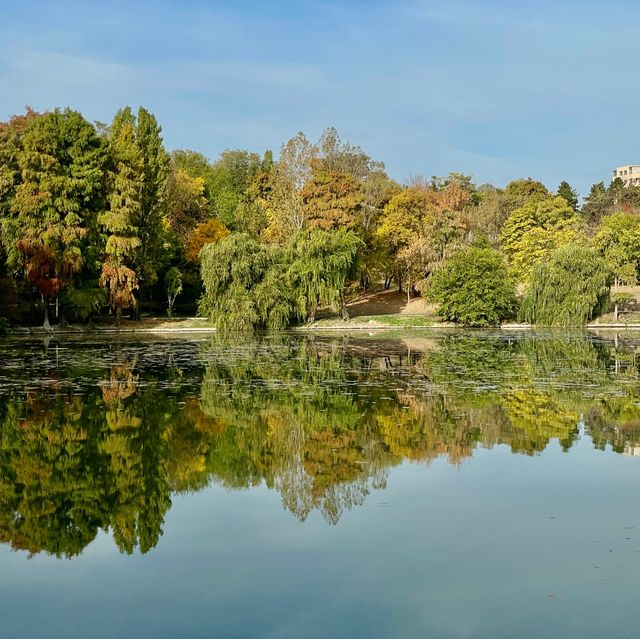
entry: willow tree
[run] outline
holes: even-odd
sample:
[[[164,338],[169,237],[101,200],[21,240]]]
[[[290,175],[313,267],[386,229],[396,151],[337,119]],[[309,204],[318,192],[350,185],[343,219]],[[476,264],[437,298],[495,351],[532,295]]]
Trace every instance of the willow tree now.
[[[285,279],[286,268],[283,263],[283,252],[277,247],[269,247],[260,244],[248,234],[238,233],[223,238],[217,243],[206,244],[200,253],[202,278],[205,291],[199,303],[199,312],[209,317],[219,330],[251,331],[257,328],[285,328],[295,314],[293,294]]]
[[[303,232],[296,236],[289,247],[289,265],[288,278],[296,294],[303,317],[309,322],[313,322],[319,305],[332,305],[340,308],[343,319],[349,319],[344,296],[345,284],[354,267],[357,253],[363,243],[353,231],[341,229],[335,231],[321,230]]]
[[[569,327],[574,326],[582,326],[604,309],[608,301],[611,278],[611,272],[605,260],[592,248],[580,245],[567,245],[554,250],[545,261],[540,263],[533,269],[529,285],[522,301],[520,312],[522,320],[536,325]]]

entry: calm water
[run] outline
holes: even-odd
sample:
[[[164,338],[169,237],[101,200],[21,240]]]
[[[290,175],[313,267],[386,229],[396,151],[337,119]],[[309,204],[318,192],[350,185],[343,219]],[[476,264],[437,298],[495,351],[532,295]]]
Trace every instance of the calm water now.
[[[160,339],[0,340],[0,637],[32,637],[409,638],[638,637],[640,593],[640,455],[640,340],[627,335],[616,338],[546,333],[414,333],[363,337],[278,335],[252,338]]]

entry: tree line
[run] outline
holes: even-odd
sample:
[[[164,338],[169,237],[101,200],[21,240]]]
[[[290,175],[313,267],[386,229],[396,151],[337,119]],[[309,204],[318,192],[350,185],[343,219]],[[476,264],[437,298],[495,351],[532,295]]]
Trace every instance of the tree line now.
[[[35,311],[43,313],[45,327],[50,326],[49,309],[55,305],[59,322],[89,320],[108,313],[118,323],[124,312],[138,318],[141,309],[172,314],[175,308],[196,309],[224,329],[280,328],[295,322],[313,322],[320,308],[331,306],[348,319],[347,300],[357,292],[394,286],[409,297],[422,294],[437,303],[441,318],[470,325],[491,325],[511,317],[538,324],[581,325],[607,308],[611,285],[636,284],[640,262],[640,186],[625,187],[619,179],[594,185],[581,207],[575,190],[564,180],[554,192],[532,178],[514,180],[503,188],[474,184],[469,176],[458,173],[428,179],[417,174],[400,183],[387,176],[384,164],[369,157],[362,148],[342,141],[334,128],[327,128],[316,143],[300,133],[282,145],[277,160],[269,150],[263,155],[244,150],[226,150],[213,162],[194,150],[166,151],[160,126],[149,110],[125,108],[117,112],[110,124],[92,123],[70,108],[39,113],[31,109],[0,124],[0,309],[13,322],[29,321]]]

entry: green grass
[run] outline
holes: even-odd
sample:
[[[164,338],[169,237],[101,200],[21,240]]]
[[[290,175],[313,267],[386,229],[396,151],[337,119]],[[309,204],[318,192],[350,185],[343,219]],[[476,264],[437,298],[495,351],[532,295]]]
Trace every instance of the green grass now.
[[[432,326],[436,320],[433,316],[421,315],[406,315],[391,314],[387,315],[370,315],[353,317],[349,320],[345,322],[338,318],[328,318],[317,321],[314,325],[320,327],[325,326],[339,326],[362,325],[370,322],[374,322],[388,326],[411,327]]]

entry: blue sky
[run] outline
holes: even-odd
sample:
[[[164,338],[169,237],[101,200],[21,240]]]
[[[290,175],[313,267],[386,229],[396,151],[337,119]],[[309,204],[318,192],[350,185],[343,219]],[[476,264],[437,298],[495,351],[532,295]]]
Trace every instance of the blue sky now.
[[[118,107],[143,104],[158,116],[168,148],[193,148],[214,159],[224,148],[273,149],[300,130],[315,139],[326,126],[334,125],[343,137],[386,163],[389,173],[399,180],[415,173],[443,175],[454,170],[474,175],[474,180],[502,185],[514,178],[532,176],[554,188],[565,178],[585,194],[592,182],[609,179],[611,169],[618,164],[640,163],[638,106],[640,94],[640,7],[634,2],[520,0],[276,1],[157,0],[100,2],[89,0],[3,0],[0,24],[0,119],[21,111],[26,103],[39,110],[71,105],[91,120],[109,121]]]

